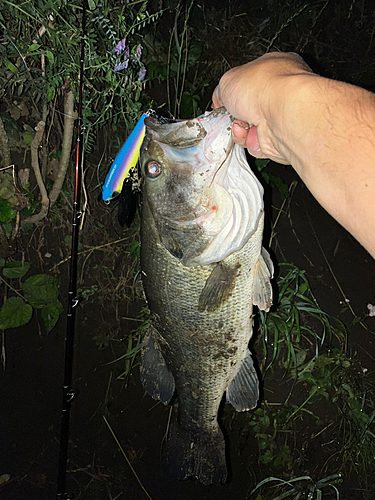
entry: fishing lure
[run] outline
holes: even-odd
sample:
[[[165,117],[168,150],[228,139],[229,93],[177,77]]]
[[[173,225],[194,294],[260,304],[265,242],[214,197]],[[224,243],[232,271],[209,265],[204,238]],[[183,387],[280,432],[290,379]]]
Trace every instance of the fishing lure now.
[[[146,117],[150,115],[151,111],[142,114],[142,115],[137,124],[116,157],[107,176],[103,186],[102,199],[105,201],[109,201],[118,195],[121,191],[125,180],[129,177],[131,172],[137,164],[139,158],[140,150],[145,134],[145,128],[144,121]]]

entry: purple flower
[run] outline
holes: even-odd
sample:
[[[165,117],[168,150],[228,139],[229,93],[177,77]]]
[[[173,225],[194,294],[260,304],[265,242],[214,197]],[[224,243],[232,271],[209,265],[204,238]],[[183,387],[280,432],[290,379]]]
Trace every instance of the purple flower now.
[[[120,55],[124,50],[126,47],[126,38],[124,38],[115,46],[114,51],[116,55]]]
[[[142,46],[143,45],[139,44],[136,49],[135,59],[138,61],[140,60],[142,53]]]
[[[118,72],[124,70],[122,69],[127,69],[129,61],[128,59],[120,63],[116,64],[114,68],[114,72]]]
[[[146,75],[147,71],[145,67],[146,66],[142,66],[139,72],[138,79],[139,82],[143,81]]]

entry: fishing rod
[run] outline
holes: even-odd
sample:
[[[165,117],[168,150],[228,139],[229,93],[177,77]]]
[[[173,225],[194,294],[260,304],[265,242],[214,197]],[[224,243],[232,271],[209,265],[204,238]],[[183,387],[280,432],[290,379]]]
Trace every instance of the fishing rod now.
[[[61,423],[59,462],[58,469],[57,500],[68,500],[72,497],[65,493],[67,456],[69,436],[70,411],[71,403],[78,393],[77,389],[72,388],[72,381],[75,323],[75,313],[78,300],[76,293],[78,250],[79,220],[82,215],[80,208],[80,198],[82,182],[83,142],[84,130],[82,116],[82,104],[84,61],[84,42],[86,23],[87,0],[82,0],[82,27],[80,60],[79,91],[77,129],[74,193],[73,203],[72,234],[68,298],[67,325],[65,347],[65,358]]]

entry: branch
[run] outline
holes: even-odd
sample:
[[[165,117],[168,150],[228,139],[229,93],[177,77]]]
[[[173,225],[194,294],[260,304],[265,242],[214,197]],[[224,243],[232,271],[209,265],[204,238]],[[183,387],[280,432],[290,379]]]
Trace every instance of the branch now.
[[[47,216],[49,205],[49,200],[48,196],[42,177],[40,170],[38,156],[38,151],[42,140],[43,132],[44,134],[45,122],[41,120],[35,128],[36,134],[31,144],[31,163],[37,182],[42,198],[41,205],[41,209],[39,213],[29,217],[24,220],[22,224],[23,225],[26,223],[37,223]]]
[[[74,123],[77,118],[77,114],[74,110],[74,97],[72,91],[68,91],[65,97],[64,108],[64,131],[60,166],[58,174],[50,193],[50,200],[51,206],[55,203],[61,191],[65,178],[67,169],[69,164],[72,145],[72,141],[74,128]]]

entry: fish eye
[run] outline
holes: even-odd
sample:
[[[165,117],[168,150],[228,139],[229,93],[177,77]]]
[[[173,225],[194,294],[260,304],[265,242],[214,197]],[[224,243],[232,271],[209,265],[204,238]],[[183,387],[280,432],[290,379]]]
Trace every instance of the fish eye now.
[[[162,170],[160,163],[154,160],[152,160],[147,163],[145,167],[145,172],[146,176],[152,179],[156,178],[161,174]]]

